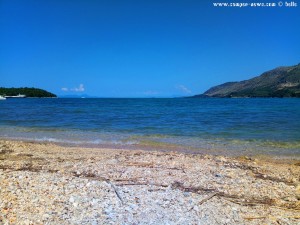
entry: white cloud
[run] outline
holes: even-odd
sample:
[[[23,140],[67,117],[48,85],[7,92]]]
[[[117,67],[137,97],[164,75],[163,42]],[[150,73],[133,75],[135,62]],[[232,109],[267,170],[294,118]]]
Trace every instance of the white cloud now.
[[[82,84],[81,83],[78,87],[72,88],[62,87],[61,90],[67,92],[68,91],[81,92],[85,91],[84,85]]]
[[[180,90],[182,92],[187,94],[191,94],[192,92],[192,91],[188,89],[188,88],[183,85],[178,85],[176,88]]]
[[[79,87],[72,88],[71,90],[77,92],[83,92],[85,89],[83,84],[80,84]]]

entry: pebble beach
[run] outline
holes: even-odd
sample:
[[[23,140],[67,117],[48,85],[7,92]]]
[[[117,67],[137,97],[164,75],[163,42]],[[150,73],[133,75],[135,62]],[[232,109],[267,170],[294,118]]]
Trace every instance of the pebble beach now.
[[[29,142],[0,140],[0,224],[136,224],[290,224],[300,224],[300,161],[282,161],[251,157],[231,157],[152,151],[117,149],[70,147],[62,146],[50,143]]]

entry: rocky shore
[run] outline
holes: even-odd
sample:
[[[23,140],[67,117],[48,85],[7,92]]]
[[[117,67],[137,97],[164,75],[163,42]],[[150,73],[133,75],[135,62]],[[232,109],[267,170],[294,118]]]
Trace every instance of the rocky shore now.
[[[133,224],[273,224],[300,224],[300,218],[300,164],[295,162],[291,163],[275,162],[246,157],[232,158],[217,156],[148,151],[65,147],[47,143],[34,143],[0,140],[0,224]]]

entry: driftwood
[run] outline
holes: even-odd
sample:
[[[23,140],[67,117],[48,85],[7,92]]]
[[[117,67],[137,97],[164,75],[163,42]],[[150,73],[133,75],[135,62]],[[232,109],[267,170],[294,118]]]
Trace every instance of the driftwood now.
[[[261,219],[265,219],[269,217],[265,216],[256,216],[258,217],[252,216],[254,217],[243,217],[244,219],[249,220]],[[300,219],[300,216],[281,216],[281,218],[298,219]]]
[[[183,183],[176,181],[175,182],[171,184],[171,188],[174,189],[178,189],[185,192],[199,193],[200,192],[216,192],[216,190],[214,189],[208,188],[197,186],[198,187],[193,186],[189,187],[184,185]]]
[[[109,183],[113,189],[117,197],[118,197],[122,204],[124,203],[117,189],[113,183],[109,181],[106,182]]]
[[[285,178],[280,178],[268,175],[263,173],[259,171],[259,167],[257,167],[245,164],[226,164],[223,166],[231,168],[239,168],[243,170],[247,170],[251,171],[254,175],[255,178],[265,180],[269,180],[275,182],[282,182],[286,184],[287,185],[291,186],[295,186],[295,182],[292,181]]]
[[[170,167],[154,166],[157,165],[152,162],[151,163],[145,162],[129,162],[124,165],[127,166],[144,167],[151,168],[160,169],[177,170],[182,171],[184,174],[185,172],[184,168],[178,167]]]
[[[169,186],[169,185],[157,183],[143,182],[133,182],[135,183],[131,182],[124,182],[122,183],[118,183],[117,186],[125,186],[129,185],[127,186],[141,185],[154,186],[161,187],[165,188]]]
[[[264,219],[268,217],[265,216],[260,216],[256,217],[243,217],[244,219],[249,220],[260,219]]]
[[[198,205],[201,205],[205,202],[209,200],[218,194],[216,193],[214,193],[210,195],[199,202]]]
[[[206,202],[218,194],[216,193],[214,193],[212,194],[198,202],[198,203],[189,209],[188,211],[190,211],[197,205],[201,205]]]

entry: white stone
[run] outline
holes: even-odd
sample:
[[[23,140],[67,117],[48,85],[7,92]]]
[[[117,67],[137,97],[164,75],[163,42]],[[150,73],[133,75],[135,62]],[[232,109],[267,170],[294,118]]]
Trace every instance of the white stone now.
[[[71,196],[69,200],[72,204],[75,200],[73,196]]]

